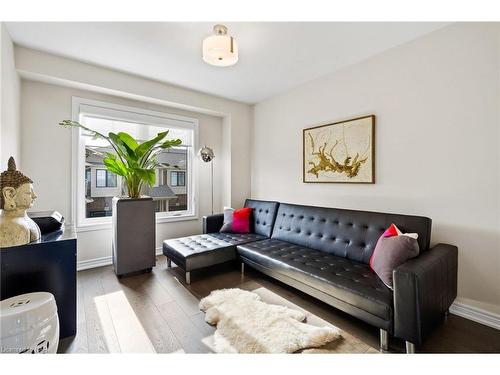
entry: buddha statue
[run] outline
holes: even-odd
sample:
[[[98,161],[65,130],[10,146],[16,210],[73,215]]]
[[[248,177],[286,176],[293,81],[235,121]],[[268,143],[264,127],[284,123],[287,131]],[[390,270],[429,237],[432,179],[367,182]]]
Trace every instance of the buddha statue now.
[[[32,180],[20,172],[16,170],[16,165],[13,157],[10,157],[8,163],[8,169],[0,174],[0,248],[20,245],[39,240],[41,236],[40,230],[38,226],[32,219],[28,217],[26,211],[32,207],[34,201],[37,197],[33,191]]]

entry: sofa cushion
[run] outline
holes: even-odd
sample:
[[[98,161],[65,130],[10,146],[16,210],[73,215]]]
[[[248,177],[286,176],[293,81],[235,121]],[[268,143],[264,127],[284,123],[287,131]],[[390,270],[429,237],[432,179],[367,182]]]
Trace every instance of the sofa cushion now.
[[[418,233],[418,241],[421,251],[427,250],[429,246],[431,229],[431,219],[424,217],[349,210],[296,205],[280,203],[272,235],[274,239],[285,241],[301,246],[325,252],[359,262],[368,263],[378,240],[391,223],[396,224],[402,231]]]
[[[188,271],[213,265],[236,259],[236,251],[235,246],[239,244],[265,239],[265,237],[257,234],[212,233],[166,240],[163,243],[163,253],[184,270]]]
[[[300,246],[290,243],[274,239],[267,239],[262,241],[249,243],[237,246],[239,255],[274,271],[299,281],[387,321],[392,320],[393,302],[393,294],[367,265],[320,251]]]
[[[251,224],[250,228],[251,232],[268,237],[270,237],[272,232],[276,217],[279,205],[278,202],[247,199],[244,206],[245,207],[253,208],[251,219]]]

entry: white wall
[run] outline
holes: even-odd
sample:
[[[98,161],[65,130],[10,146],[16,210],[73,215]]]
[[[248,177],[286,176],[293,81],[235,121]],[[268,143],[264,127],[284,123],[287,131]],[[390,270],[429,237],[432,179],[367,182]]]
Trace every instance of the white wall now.
[[[496,313],[500,313],[500,220],[499,91],[499,24],[454,24],[409,43],[260,103],[254,109],[251,186],[252,197],[315,205],[423,215],[433,218],[432,243],[445,242],[457,245],[459,249],[459,301]],[[325,184],[302,184],[302,128],[366,114],[376,114],[376,185]]]
[[[2,171],[6,169],[8,158],[12,155],[15,159],[19,169],[21,166],[20,143],[20,129],[19,108],[20,86],[20,80],[15,68],[14,53],[14,49],[12,41],[4,23],[0,23],[0,68],[1,72],[0,79],[0,167]]]
[[[224,205],[241,206],[250,193],[250,143],[251,109],[249,105],[186,89],[133,75],[77,61],[56,56],[22,47],[15,47],[16,68],[23,78],[79,88],[150,103],[214,115],[223,117],[223,142],[224,146],[221,154],[223,162],[222,198]]]
[[[32,210],[58,210],[66,219],[71,220],[71,131],[57,125],[62,119],[71,119],[71,98],[74,96],[192,117],[199,119],[199,142],[211,146],[218,157],[214,159],[215,187],[214,207],[222,209],[222,189],[221,184],[223,171],[221,167],[225,162],[222,156],[222,119],[218,117],[134,101],[84,90],[32,81],[23,79],[21,85],[22,141],[23,170],[33,181],[38,198]],[[196,159],[199,185],[200,219],[159,224],[157,226],[157,244],[159,248],[164,239],[188,235],[201,232],[201,216],[211,213],[210,166]],[[87,261],[111,256],[111,230],[78,232],[78,261]]]
[[[200,119],[200,142],[214,148],[216,155],[214,163],[215,181],[215,209],[224,205],[241,206],[250,193],[250,133],[251,107],[244,104],[101,67],[17,46],[15,50],[16,68],[23,79],[22,90],[22,124],[23,128],[22,153],[26,162],[23,166],[26,173],[33,178],[39,197],[34,209],[58,209],[66,218],[71,219],[70,183],[71,165],[71,145],[69,132],[55,125],[62,119],[71,117],[71,96],[75,95],[125,104],[182,114]],[[201,216],[210,213],[210,166],[205,164],[199,166],[200,194],[199,199],[200,203],[199,220],[162,224],[157,227],[157,247],[161,246],[163,239],[201,232]],[[78,237],[78,260],[83,263],[111,256],[111,234],[109,230],[79,232]]]

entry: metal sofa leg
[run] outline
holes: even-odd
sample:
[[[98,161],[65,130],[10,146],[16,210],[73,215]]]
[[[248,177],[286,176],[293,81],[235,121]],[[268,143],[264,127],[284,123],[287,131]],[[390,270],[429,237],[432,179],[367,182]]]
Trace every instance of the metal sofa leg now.
[[[167,258],[167,267],[170,268],[171,268],[171,259]]]
[[[382,329],[380,329],[380,350],[383,352],[387,352],[388,350],[388,345],[389,337],[388,332]]]
[[[242,261],[241,266],[241,274],[244,274],[245,265]]]
[[[189,284],[191,283],[190,276],[190,272],[186,272],[185,274],[186,284],[190,285]]]
[[[415,344],[412,343],[408,341],[406,341],[406,353],[409,354],[414,354],[416,352],[415,349]]]

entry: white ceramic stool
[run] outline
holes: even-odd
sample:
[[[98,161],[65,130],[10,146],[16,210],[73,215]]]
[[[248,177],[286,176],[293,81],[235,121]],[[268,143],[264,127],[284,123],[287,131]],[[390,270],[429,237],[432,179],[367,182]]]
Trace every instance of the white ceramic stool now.
[[[0,326],[1,340],[0,351],[3,353],[56,353],[59,340],[59,322],[57,312],[57,308],[54,297],[51,293],[43,292],[35,292],[21,295],[9,298],[0,302],[0,308],[1,328]]]

